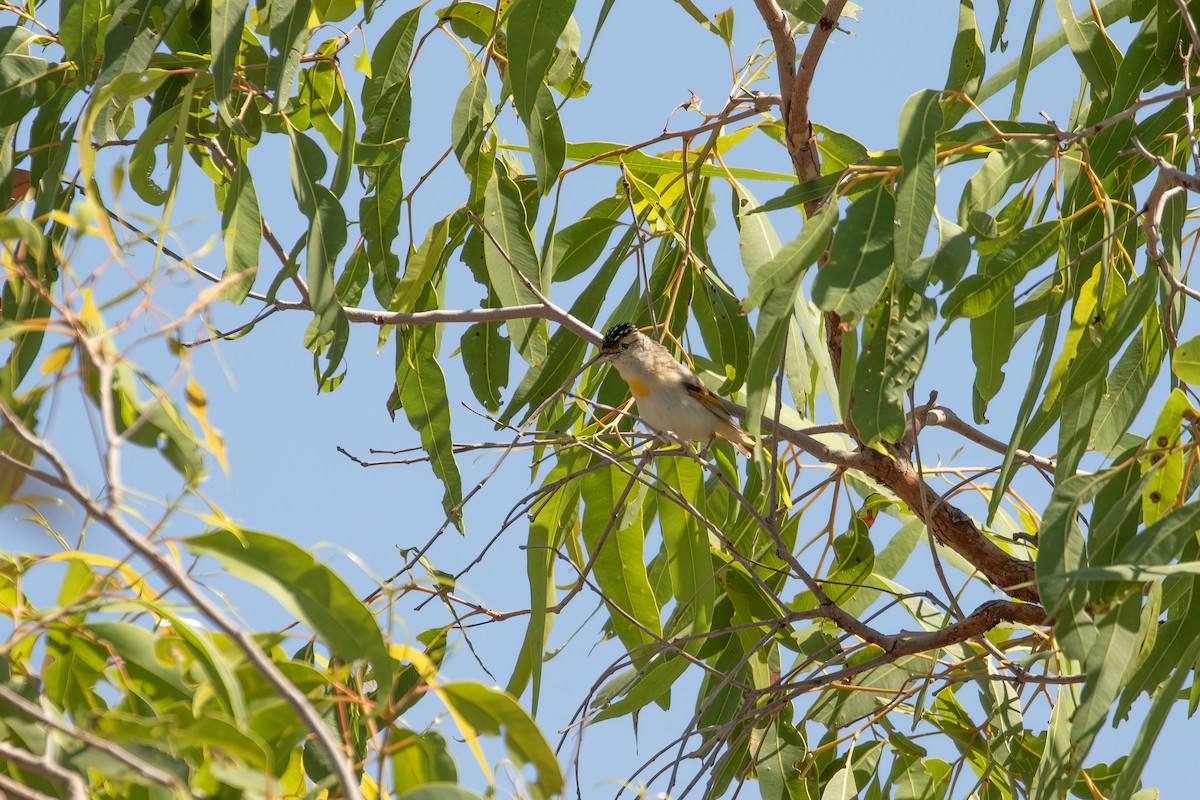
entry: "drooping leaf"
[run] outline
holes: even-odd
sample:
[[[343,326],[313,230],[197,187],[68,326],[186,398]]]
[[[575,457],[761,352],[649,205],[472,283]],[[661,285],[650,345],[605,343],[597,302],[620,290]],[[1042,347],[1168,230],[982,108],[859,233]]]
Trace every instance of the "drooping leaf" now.
[[[594,560],[595,579],[603,592],[606,603],[614,608],[611,613],[612,626],[637,664],[644,663],[650,654],[646,647],[653,645],[662,634],[659,608],[648,580],[644,555],[645,527],[640,505],[630,503],[627,487],[634,478],[615,466],[609,465],[583,475],[582,490],[585,506],[582,526],[585,543]]]
[[[1030,270],[1044,262],[1059,249],[1062,234],[1060,222],[1051,220],[1026,229],[1017,234],[1004,248],[981,264],[979,272],[964,279],[958,284],[942,304],[941,315],[948,321],[962,317],[975,318],[987,312],[1011,295],[1012,290]]]
[[[527,713],[512,697],[500,690],[469,682],[454,682],[440,687],[437,692],[454,714],[479,733],[495,736],[503,735],[507,752],[519,769],[529,765],[536,769],[536,781],[528,787],[536,800],[547,800],[563,790],[564,780],[557,759],[539,729]]]
[[[507,19],[509,68],[514,104],[518,114],[528,124],[535,114],[538,96],[553,58],[555,45],[566,26],[574,7],[574,0],[518,0],[513,6]]]
[[[541,272],[519,188],[503,169],[497,169],[487,183],[483,224],[490,236],[484,235],[484,256],[489,281],[502,305],[511,306],[539,303],[538,298],[524,281],[540,288]],[[536,320],[514,319],[506,323],[512,341],[517,349],[530,365],[538,365],[546,356],[545,326]]]
[[[844,316],[861,314],[876,301],[883,290],[892,263],[895,228],[895,202],[887,188],[882,185],[852,203],[836,230],[828,261],[817,273],[812,286],[812,297],[818,307]]]
[[[294,84],[295,75],[307,45],[309,34],[307,24],[312,8],[312,0],[271,0],[270,11],[270,44],[271,50],[267,78],[267,86],[274,94],[272,109],[277,112],[284,106],[291,94]]]
[[[750,298],[747,304],[760,306],[760,311],[747,374],[747,429],[755,435],[760,428],[769,389],[773,381],[786,340],[801,278],[808,267],[815,263],[828,245],[829,237],[837,216],[836,204],[829,204],[805,225],[798,237],[780,250],[771,260],[761,265],[751,276]]]
[[[868,311],[863,323],[862,349],[855,367],[854,395],[856,400],[850,415],[864,443],[898,440],[904,433],[906,393],[923,366],[928,343],[928,331],[935,312],[933,303],[907,287],[889,293]]]
[[[923,249],[930,221],[933,216],[936,191],[936,138],[942,124],[942,114],[939,102],[939,93],[926,90],[911,96],[906,102],[900,116],[899,151],[904,170],[896,188],[896,235],[894,245],[894,261],[897,271],[902,274],[908,271]]]
[[[373,615],[337,575],[305,549],[290,541],[268,533],[227,526],[184,540],[189,550],[218,559],[227,571],[267,591],[290,613],[302,620],[341,658],[347,661],[368,659],[374,668],[376,679],[381,686],[390,685],[394,663],[385,645]]]

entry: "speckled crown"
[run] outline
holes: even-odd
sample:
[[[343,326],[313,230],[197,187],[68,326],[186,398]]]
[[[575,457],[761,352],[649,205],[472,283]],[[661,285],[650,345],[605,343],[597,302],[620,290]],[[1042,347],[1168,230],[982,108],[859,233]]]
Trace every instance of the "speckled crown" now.
[[[626,321],[613,325],[606,333],[601,343],[601,349],[608,349],[615,348],[622,338],[638,331],[637,327],[630,322]]]

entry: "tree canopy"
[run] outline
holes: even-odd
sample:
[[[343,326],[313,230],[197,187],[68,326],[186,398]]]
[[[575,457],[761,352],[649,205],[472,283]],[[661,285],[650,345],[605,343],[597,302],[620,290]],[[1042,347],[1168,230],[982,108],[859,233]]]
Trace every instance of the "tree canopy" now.
[[[579,773],[620,781],[615,796],[814,798],[1154,798],[1147,766],[1171,709],[1200,705],[1200,473],[1196,440],[1200,337],[1185,324],[1200,177],[1198,10],[1183,0],[1112,0],[988,8],[960,0],[945,78],[903,100],[866,143],[825,125],[812,99],[831,40],[851,49],[862,8],[845,0],[763,0],[723,11],[675,0],[678,20],[729,54],[729,96],[707,113],[696,95],[660,114],[662,134],[596,142],[577,115],[611,76],[594,67],[615,3],[576,9],[573,0],[463,0],[444,6],[352,0],[71,0],[0,8],[0,258],[0,498],[6,530],[0,557],[0,793],[20,797],[399,797],[413,800],[594,795]],[[280,464],[299,502],[333,468],[416,469],[436,479],[443,522],[357,554],[381,578],[365,589],[322,553],[212,500],[204,482],[231,469],[214,409],[240,402],[200,361],[231,347],[278,359],[266,328],[301,317],[316,393],[362,392],[347,355],[351,340],[373,342],[394,374],[389,397],[363,397],[359,407],[402,424],[414,447],[394,453],[332,452],[324,465]],[[628,320],[685,360],[758,442],[749,459],[724,442],[692,447],[642,423],[623,379],[595,355],[603,330]],[[493,569],[500,550],[520,558],[521,604],[503,607],[463,589],[467,572]],[[589,727],[638,731],[649,721],[670,733],[624,764],[587,745]],[[571,659],[577,689],[560,734],[545,726],[552,659]],[[1037,115],[1025,92],[1071,63],[1070,117]],[[260,626],[243,598],[267,593],[293,622],[283,629]],[[524,496],[480,507],[498,475],[530,484]],[[439,47],[466,67],[454,76],[424,68]],[[494,441],[459,440],[464,416],[485,421]],[[1093,754],[1107,727],[1119,728],[1120,757]],[[475,644],[476,629],[503,631],[509,651]],[[400,483],[392,515],[428,499]],[[448,651],[479,667],[472,679],[446,669]],[[684,47],[628,59],[712,57]],[[411,164],[405,153],[417,140],[441,156]],[[938,403],[946,383],[971,407]]]

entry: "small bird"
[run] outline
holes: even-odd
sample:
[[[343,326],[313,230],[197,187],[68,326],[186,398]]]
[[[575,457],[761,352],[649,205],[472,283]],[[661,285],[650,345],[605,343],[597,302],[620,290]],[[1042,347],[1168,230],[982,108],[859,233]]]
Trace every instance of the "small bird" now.
[[[720,399],[710,391],[690,369],[677,361],[665,347],[643,334],[630,321],[611,326],[600,345],[601,356],[612,364],[631,388],[640,417],[656,430],[669,432],[683,441],[711,442],[715,437],[726,440],[745,456],[750,458],[755,442],[730,416]]]

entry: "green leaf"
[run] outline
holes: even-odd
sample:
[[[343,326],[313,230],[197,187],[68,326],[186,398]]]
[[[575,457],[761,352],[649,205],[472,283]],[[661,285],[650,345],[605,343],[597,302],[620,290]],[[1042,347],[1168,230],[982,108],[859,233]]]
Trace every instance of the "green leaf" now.
[[[1153,747],[1188,675],[1193,673],[1192,667],[1200,653],[1200,638],[1193,638],[1174,663],[1176,667],[1158,691],[1150,706],[1144,722],[1130,751],[1129,758],[1118,780],[1112,796],[1123,800],[1131,797],[1139,782]]]
[[[953,45],[945,89],[952,92],[960,92],[970,98],[975,98],[979,92],[985,70],[986,56],[978,28],[973,0],[960,0],[957,31]],[[944,128],[952,127],[971,109],[971,105],[960,98],[947,97],[943,104]]]
[[[1036,38],[1045,0],[1034,0],[1031,10],[1021,52],[1015,64],[1016,69],[1015,84],[1010,113],[1010,119],[1019,119],[1022,101],[1028,77],[1033,65],[1034,49]]]
[[[747,318],[731,289],[711,267],[696,276],[692,297],[692,313],[700,329],[701,336],[714,362],[713,368],[726,379],[716,390],[719,395],[731,394],[741,387],[747,373],[751,350],[752,336]]]
[[[813,797],[806,782],[806,763],[807,747],[803,736],[785,715],[781,714],[769,721],[761,739],[761,748],[756,754],[757,760],[755,771],[762,789],[762,797],[800,800]]]
[[[36,453],[34,447],[21,438],[6,420],[0,427],[0,452],[20,464],[31,465]],[[4,401],[11,411],[29,430],[37,430],[36,414],[43,395],[42,391],[30,392],[23,402],[16,402],[6,397]],[[10,465],[0,471],[0,508],[6,506],[24,482],[27,473]]]
[[[802,183],[790,188],[780,195],[747,212],[749,214],[756,214],[776,210],[791,209],[810,201],[822,199],[835,189],[841,178],[841,174],[833,174]]]
[[[980,103],[996,94],[1019,77],[1024,61],[1019,59],[1003,67],[990,76],[980,89],[975,102]],[[1067,36],[1063,30],[1058,30],[1036,45],[1028,61],[1029,69],[1040,65],[1067,44]],[[1097,4],[1103,25],[1110,25],[1130,15],[1135,0],[1103,0]],[[1082,24],[1095,25],[1095,20],[1090,12],[1077,19]],[[1036,9],[1040,12],[1042,2],[1036,2]]]
[[[541,405],[552,392],[556,392],[583,361],[588,343],[572,331],[560,328],[551,337],[546,358],[539,364],[528,369],[515,390],[512,397],[500,417],[501,422],[506,423],[528,405],[531,410]],[[628,254],[638,229],[631,225],[570,309],[571,315],[588,324],[593,324],[617,274]]]
[[[249,0],[211,0],[210,13],[210,27],[213,82],[217,99],[222,102],[228,97],[235,72]]]
[[[78,68],[81,80],[85,83],[90,83],[96,66],[96,59],[102,55],[103,38],[101,25],[105,20],[109,6],[107,0],[65,0],[61,5],[61,23],[59,29],[59,38],[67,60],[74,62]]]
[[[554,49],[570,18],[575,0],[519,0],[513,6],[507,18],[509,76],[515,109],[520,117],[528,122],[535,116],[539,93],[554,55]]]
[[[419,434],[422,447],[429,456],[431,469],[444,485],[442,504],[444,511],[460,532],[464,531],[461,511],[462,497],[461,476],[454,456],[449,401],[444,374],[438,361],[437,326],[412,326],[401,330],[397,338],[396,386],[399,399],[410,425]]]
[[[178,104],[148,121],[131,153],[129,178],[130,184],[141,199],[149,205],[163,205],[168,199],[168,192],[157,185],[152,176],[157,164],[156,149],[168,135],[173,135],[178,126],[180,111],[187,114],[184,104]]]
[[[23,27],[0,27],[0,127],[17,123],[35,108],[48,100],[58,88],[65,73],[61,67],[50,65],[46,60],[29,55],[29,48],[36,35]]]
[[[1147,344],[1144,339],[1145,329],[1133,338],[1109,375],[1107,381],[1107,392],[1102,398],[1093,422],[1092,439],[1097,450],[1107,452],[1115,448],[1122,435],[1127,431],[1142,408],[1162,363],[1162,340],[1157,331],[1151,334],[1151,342]]]
[[[611,606],[612,627],[638,665],[644,664],[651,651],[646,648],[656,645],[662,633],[659,607],[650,585],[645,564],[644,550],[645,528],[640,506],[630,506],[626,487],[632,481],[636,485],[636,479],[614,466],[608,465],[582,476],[582,490],[585,506],[582,526],[584,541],[595,562],[594,574],[607,605]]]
[[[500,690],[488,688],[476,683],[456,682],[447,684],[439,689],[439,694],[451,709],[478,732],[487,735],[503,735],[507,752],[519,769],[532,764],[538,777],[530,788],[535,800],[546,800],[563,791],[564,781],[556,757],[534,722],[513,698]]]
[[[658,509],[672,591],[681,625],[694,637],[710,632],[716,595],[716,585],[707,528],[696,514],[703,516],[706,508],[703,470],[695,460],[684,458],[661,458],[655,462],[660,479],[679,492],[696,512],[687,510],[668,495],[660,499]],[[704,641],[697,638],[684,648],[693,655]],[[682,634],[683,630],[675,630],[674,635]]]
[[[410,251],[403,274],[396,284],[388,310],[394,312],[409,312],[416,308],[418,302],[446,255],[445,251],[450,237],[451,218],[458,212],[453,212],[432,225],[420,247],[415,251]]]
[[[1015,303],[1010,295],[1001,299],[997,306],[970,321],[972,356],[976,369],[974,385],[974,395],[976,402],[974,420],[981,424],[985,422],[987,403],[999,392],[1005,377],[1003,369],[1009,358],[1014,344],[1016,320]]]
[[[855,366],[854,403],[851,416],[863,442],[870,445],[882,440],[896,441],[904,435],[906,418],[904,409],[907,392],[922,368],[928,345],[929,324],[936,313],[934,302],[904,287],[886,295],[867,312],[862,329],[862,350]]]
[[[153,55],[177,16],[184,8],[184,0],[123,0],[113,12],[104,40],[104,59],[95,87],[102,87],[124,75],[134,77],[148,68]],[[106,119],[111,120],[111,115],[119,109],[115,105],[106,109]],[[108,126],[100,141],[106,141],[111,138],[112,129]]]
[[[1074,475],[1058,482],[1045,509],[1039,534],[1039,556],[1037,562],[1037,577],[1039,593],[1049,616],[1054,616],[1065,610],[1069,614],[1083,611],[1083,586],[1065,585],[1060,579],[1061,575],[1080,568],[1085,564],[1085,544],[1076,517],[1078,510],[1091,500],[1100,489],[1120,471],[1106,470],[1092,475]]]
[[[860,516],[856,515],[851,518],[851,524],[847,532],[836,537],[833,542],[835,560],[824,580],[824,587],[831,600],[839,605],[849,602],[859,591],[872,573],[875,565],[875,551],[871,541],[869,528]]]
[[[864,145],[849,135],[818,124],[812,124],[821,157],[821,169],[823,174],[843,175],[848,168],[863,161],[869,157],[869,152]]]
[[[562,126],[553,97],[548,87],[541,85],[537,91],[535,104],[530,117],[526,118],[530,149],[537,177],[538,187],[543,195],[548,194],[555,184],[565,161],[566,145]]]
[[[343,208],[331,191],[317,182],[323,177],[326,166],[324,156],[315,142],[289,126],[288,131],[292,143],[291,154],[291,170],[293,189],[301,210],[310,221],[305,244],[309,298],[316,322],[316,337],[322,337],[345,325],[345,313],[337,300],[334,273],[337,257],[347,242],[347,223]],[[331,364],[330,370],[336,368],[337,364]]]
[[[389,755],[393,772],[394,790],[401,796],[432,784],[443,783],[457,783],[458,773],[452,757],[447,751],[445,739],[435,731],[420,733],[407,731],[402,733],[393,732],[389,738]],[[465,796],[472,798],[477,796],[464,791]]]
[[[511,349],[509,341],[500,335],[499,323],[484,323],[471,324],[463,333],[460,344],[465,371],[476,399],[492,414],[498,413],[501,400],[501,391],[507,386],[509,377],[509,360]]]
[[[519,188],[504,169],[496,169],[486,187],[483,223],[490,236],[484,235],[484,257],[491,286],[503,307],[539,303],[538,297],[519,279],[518,273],[537,288],[541,283],[541,272]],[[543,326],[537,320],[510,320],[506,324],[515,347],[530,365],[538,365],[546,356],[546,341]]]
[[[486,78],[479,63],[473,60],[468,63],[470,79],[458,97],[451,121],[451,135],[456,156],[466,175],[471,181],[471,206],[477,208],[482,199],[495,157],[494,148],[484,148],[487,133],[493,123],[495,110]]]
[[[1103,303],[1092,316],[1086,319],[1086,341],[1095,346],[1079,348],[1079,355],[1070,364],[1066,376],[1061,385],[1063,393],[1075,391],[1107,367],[1109,361],[1123,343],[1131,336],[1155,303],[1162,280],[1157,270],[1145,270],[1121,296],[1122,288],[1119,282],[1111,282],[1105,289]],[[1058,373],[1057,364],[1044,404],[1054,401],[1057,390],[1054,380]],[[1118,296],[1120,298],[1115,311],[1111,307]]]
[[[580,451],[562,455],[543,481],[542,488],[557,487],[536,510],[531,520],[526,551],[526,568],[530,591],[530,619],[518,664],[506,690],[514,696],[521,696],[526,680],[531,682],[531,711],[536,716],[540,699],[542,669],[549,629],[556,617],[545,610],[555,601],[554,566],[558,549],[577,529],[581,485],[579,481],[563,481],[585,462]]]
[[[615,218],[625,207],[624,201],[617,198],[607,198],[598,203],[581,219],[554,232],[549,257],[543,268],[549,272],[549,280],[557,281],[568,280],[579,275],[593,265],[603,252],[613,230],[621,224]],[[606,211],[613,216],[603,216]]]
[[[657,702],[668,696],[671,688],[684,673],[689,665],[689,661],[675,654],[668,654],[658,658],[644,670],[633,670],[632,680],[626,675],[617,677],[624,678],[624,683],[617,684],[618,694],[623,695],[615,701],[605,700],[602,708],[592,719],[593,723],[619,717],[636,712],[653,702]]]
[[[393,676],[394,664],[371,611],[359,601],[352,590],[331,570],[309,552],[291,541],[264,532],[242,529],[222,528],[199,536],[187,538],[184,545],[194,553],[213,556],[232,574],[267,591],[289,612],[301,620],[328,645],[333,653],[345,661],[368,659],[374,668],[375,678],[381,687],[389,686]]]
[[[988,514],[989,523],[993,518],[1012,478],[1015,461],[1015,453],[1021,446],[1031,414],[1041,397],[1041,388],[1046,376],[1055,347],[1062,308],[1061,304],[1054,304],[1046,314],[1042,335],[1030,373],[1030,379],[1017,414],[1003,462],[989,501]]]
[[[252,288],[259,265],[260,252],[263,239],[261,215],[256,190],[248,167],[235,149],[229,154],[235,165],[230,182],[218,204],[222,212],[221,225],[226,264],[223,278],[237,277],[235,281],[222,296],[236,304],[243,302]]]
[[[1072,768],[1067,774],[1060,776],[1059,786],[1069,786],[1082,766],[1120,691],[1125,670],[1135,655],[1141,615],[1141,597],[1130,597],[1098,618],[1095,625],[1096,635],[1084,660],[1087,679],[1080,696],[1079,706],[1071,722]]]
[[[266,81],[267,87],[274,95],[272,110],[278,112],[290,98],[294,84],[295,74],[308,43],[309,31],[307,24],[312,8],[312,0],[270,0],[270,56]]]
[[[747,373],[747,428],[753,435],[758,432],[770,389],[785,345],[802,276],[807,268],[817,261],[828,245],[830,233],[837,218],[837,205],[831,203],[805,224],[798,237],[785,246],[769,261],[761,265],[751,276],[749,305],[761,307]]]
[[[974,318],[985,314],[1005,299],[1030,270],[1043,263],[1059,250],[1062,234],[1061,223],[1057,220],[1051,220],[1023,230],[1017,234],[995,255],[982,261],[979,272],[961,281],[953,290],[942,305],[941,314],[948,322],[961,317]]]
[[[1068,0],[1055,0],[1055,11],[1062,25],[1068,45],[1081,69],[1096,93],[1102,96],[1107,95],[1111,88],[1121,62],[1120,52],[1101,27],[1077,18]]]
[[[933,217],[936,192],[936,138],[942,124],[942,114],[937,91],[924,90],[913,95],[906,101],[899,118],[899,150],[903,171],[896,187],[896,236],[894,244],[894,262],[897,270],[902,274],[908,271],[923,249],[930,222]]]
[[[863,195],[851,204],[844,218],[837,228],[831,248],[828,262],[819,269],[812,285],[812,298],[819,308],[844,316],[860,314],[877,300],[885,285],[892,261],[895,226],[895,202],[885,186],[881,186]]]
[[[1172,354],[1171,361],[1172,372],[1183,382],[1194,385],[1200,385],[1200,335],[1179,344]]]
[[[958,210],[959,225],[974,233],[994,237],[995,233],[991,230],[995,224],[989,213],[1001,202],[1009,188],[1028,179],[1052,159],[1054,154],[1054,145],[1050,142],[1028,139],[1015,139],[1007,142],[1002,149],[989,154],[980,168],[970,179],[961,197]]]
[[[629,151],[627,146],[609,142],[573,142],[566,145],[566,156],[568,160],[618,166],[623,164],[633,171],[655,175],[678,175],[681,166],[677,156],[653,156],[637,150]],[[730,177],[740,180],[761,180],[794,182],[795,178],[793,174],[742,167],[705,164],[699,168],[699,176],[726,179]],[[823,196],[836,185],[839,176],[828,176],[828,189],[817,196]],[[509,144],[503,146],[516,151],[524,151],[529,148]],[[765,205],[762,210],[768,210]],[[810,184],[801,184],[806,187]]]

